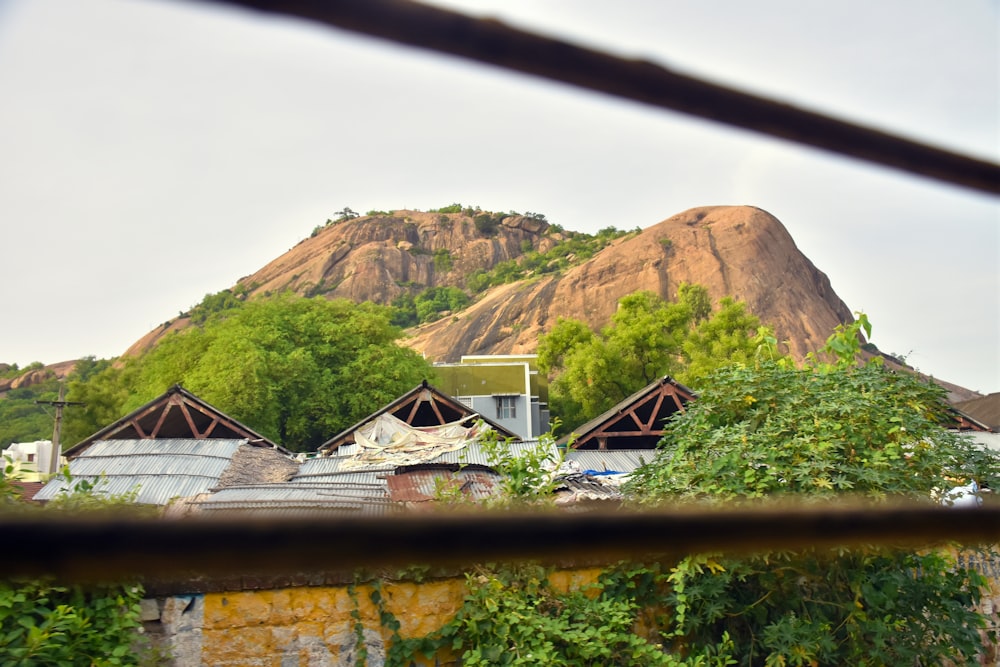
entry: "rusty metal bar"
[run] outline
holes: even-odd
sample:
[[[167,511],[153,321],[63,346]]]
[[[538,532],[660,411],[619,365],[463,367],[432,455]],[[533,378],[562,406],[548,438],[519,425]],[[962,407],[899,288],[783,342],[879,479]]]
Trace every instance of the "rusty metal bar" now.
[[[657,107],[691,115],[987,193],[1000,194],[1000,165],[839,119],[674,72],[653,62],[625,59],[560,40],[512,28],[496,20],[478,19],[459,13],[404,0],[216,0],[221,3],[271,13],[297,17],[399,43],[453,55]]]
[[[552,563],[569,561],[598,563],[710,551],[744,552],[861,544],[916,546],[954,540],[966,544],[1000,542],[1000,504],[956,510],[939,507],[776,507],[730,511],[674,510],[569,514],[563,512],[507,513],[486,512],[304,520],[244,521],[139,519],[120,516],[44,518],[37,515],[0,517],[0,533],[11,548],[0,550],[0,570],[7,576],[54,575],[64,580],[93,581],[134,576],[162,580],[251,572],[271,574],[424,564],[442,566],[529,559]]]

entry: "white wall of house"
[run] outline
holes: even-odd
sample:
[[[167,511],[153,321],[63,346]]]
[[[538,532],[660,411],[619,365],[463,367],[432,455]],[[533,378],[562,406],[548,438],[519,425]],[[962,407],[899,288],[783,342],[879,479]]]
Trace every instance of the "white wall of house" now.
[[[24,481],[41,481],[41,478],[54,472],[51,468],[52,442],[47,440],[22,443],[13,443],[3,451],[3,457],[10,460],[14,467],[14,476]]]

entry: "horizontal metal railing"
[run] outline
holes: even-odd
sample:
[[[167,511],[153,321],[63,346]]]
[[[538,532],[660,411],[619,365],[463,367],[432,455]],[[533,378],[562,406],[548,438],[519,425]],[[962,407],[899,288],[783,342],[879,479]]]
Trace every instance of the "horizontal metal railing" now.
[[[779,506],[721,511],[672,509],[643,512],[479,512],[414,514],[377,518],[332,518],[328,520],[243,521],[138,519],[123,515],[42,517],[38,513],[0,517],[0,533],[7,548],[0,550],[0,570],[8,576],[54,575],[61,579],[86,581],[135,576],[163,580],[182,578],[196,572],[202,576],[225,575],[240,571],[270,574],[425,564],[443,566],[525,559],[547,562],[605,563],[623,559],[661,558],[708,551],[740,552],[857,545],[920,546],[950,541],[971,544],[1000,542],[1000,504],[964,509],[929,506]]]

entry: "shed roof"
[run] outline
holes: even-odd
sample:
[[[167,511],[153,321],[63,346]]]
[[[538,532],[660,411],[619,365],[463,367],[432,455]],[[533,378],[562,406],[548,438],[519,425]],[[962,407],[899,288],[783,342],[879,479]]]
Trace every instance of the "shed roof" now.
[[[414,427],[439,426],[452,423],[464,424],[476,420],[482,420],[503,438],[518,438],[516,434],[499,424],[475,412],[469,407],[424,381],[419,385],[394,401],[320,445],[318,452],[328,455],[342,446],[354,443],[354,434],[360,429],[384,414],[389,414]]]
[[[284,453],[290,453],[272,441],[218,410],[179,385],[174,385],[163,394],[66,450],[63,455],[71,459],[79,455],[98,441],[112,440],[241,439],[254,446],[274,448]]]
[[[582,472],[590,474],[621,473],[630,473],[642,465],[651,462],[656,452],[647,449],[635,450],[584,450],[578,449],[568,451],[565,458],[569,461],[575,461],[579,466]]]
[[[559,444],[565,446],[569,444],[571,436],[576,435],[571,446],[575,449],[654,449],[663,434],[664,422],[678,412],[682,412],[687,403],[697,397],[695,393],[669,376],[664,376],[636,392],[594,419],[573,430],[572,434],[559,439]]]
[[[217,516],[237,513],[241,516],[291,517],[312,516],[376,516],[390,513],[398,509],[390,499],[384,483],[349,482],[343,481],[335,484],[298,484],[293,482],[263,485],[246,485],[222,489],[205,498],[187,503],[194,515]]]
[[[142,504],[165,505],[175,499],[201,494],[219,486],[222,479],[234,462],[240,460],[242,451],[252,448],[245,439],[163,439],[159,440],[104,440],[94,442],[68,462],[71,482],[59,477],[53,479],[34,496],[36,500],[53,500],[62,490],[76,487],[82,480],[95,485],[98,492],[108,495],[137,494],[135,501]],[[274,451],[273,456],[284,458],[280,453]]]
[[[953,405],[963,414],[969,416],[981,423],[987,426],[994,432],[1000,432],[1000,392],[996,392],[985,396],[956,403]]]

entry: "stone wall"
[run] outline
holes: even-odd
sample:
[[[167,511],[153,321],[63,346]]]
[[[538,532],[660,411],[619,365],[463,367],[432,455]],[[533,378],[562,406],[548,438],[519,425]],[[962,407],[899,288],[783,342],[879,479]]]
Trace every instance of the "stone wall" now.
[[[173,667],[356,667],[359,647],[364,644],[367,667],[383,667],[392,632],[383,626],[379,613],[388,612],[400,623],[399,636],[406,638],[425,636],[449,622],[462,605],[468,591],[465,577],[459,574],[432,577],[412,576],[380,581],[381,609],[371,601],[375,583],[351,584],[353,577],[340,572],[272,580],[242,576],[227,580],[188,582],[184,585],[204,592],[189,594],[165,594],[142,602],[146,630]],[[975,568],[990,580],[981,605],[989,630],[1000,631],[1000,565],[995,554],[957,553],[959,565]],[[568,568],[554,571],[549,580],[556,590],[574,590],[594,583],[600,575],[600,568]],[[457,655],[442,654],[414,663],[417,667],[457,665]],[[987,654],[982,657],[982,665],[1000,665],[1000,658],[995,639],[987,635]],[[361,623],[360,637],[355,624]]]
[[[360,642],[355,625],[360,620],[368,667],[382,666],[392,633],[381,624],[380,611],[390,612],[400,623],[399,636],[406,638],[424,636],[448,623],[462,605],[467,592],[465,577],[454,576],[420,581],[410,580],[384,581],[379,585],[382,600],[381,611],[371,600],[374,584],[281,587],[268,589],[210,592],[188,595],[170,595],[143,602],[146,630],[175,667],[258,667],[355,667]],[[563,591],[595,582],[599,569],[557,570],[551,577],[552,586]],[[455,656],[445,654],[414,663],[421,667],[457,664]]]

